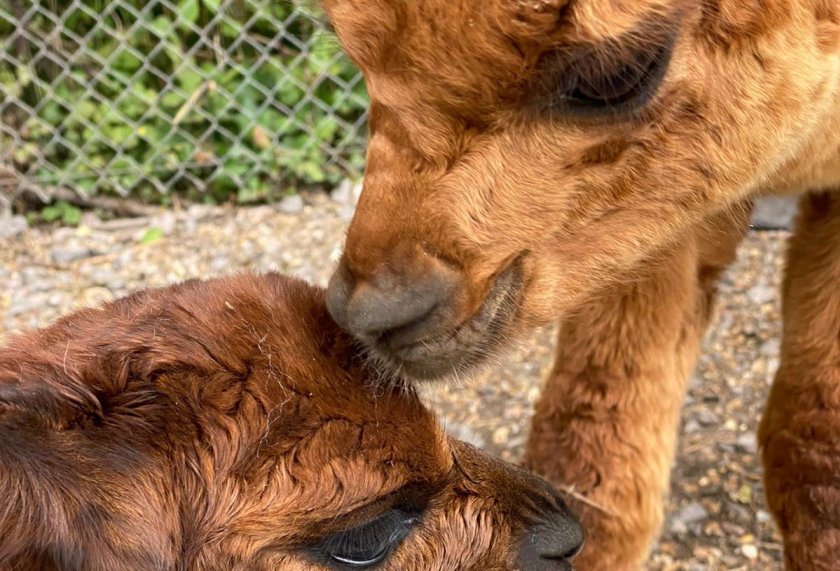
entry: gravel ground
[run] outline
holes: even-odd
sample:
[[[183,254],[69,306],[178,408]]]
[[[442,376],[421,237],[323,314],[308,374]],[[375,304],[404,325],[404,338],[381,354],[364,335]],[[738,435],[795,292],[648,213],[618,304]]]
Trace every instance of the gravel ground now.
[[[40,326],[77,307],[102,302],[142,287],[156,286],[193,277],[207,277],[248,269],[275,269],[324,285],[339,255],[345,228],[352,214],[352,189],[343,188],[329,196],[318,194],[290,198],[278,205],[243,209],[196,206],[147,218],[101,221],[88,214],[79,228],[26,228],[1,220],[0,243],[0,343],[13,332]],[[751,233],[740,249],[738,260],[722,279],[720,304],[686,401],[666,525],[648,569],[659,571],[781,569],[781,543],[764,505],[754,431],[778,360],[779,312],[778,290],[785,231]],[[426,387],[428,400],[441,416],[450,431],[514,462],[521,456],[533,403],[550,366],[553,330],[538,331],[493,371],[476,380]]]

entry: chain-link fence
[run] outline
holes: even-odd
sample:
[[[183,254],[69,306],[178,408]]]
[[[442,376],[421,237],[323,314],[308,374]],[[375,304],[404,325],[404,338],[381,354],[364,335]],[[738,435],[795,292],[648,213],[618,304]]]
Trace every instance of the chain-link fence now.
[[[67,190],[89,196],[115,194],[159,201],[176,194],[193,199],[237,200],[244,202],[269,199],[307,186],[328,185],[359,172],[363,154],[366,97],[361,75],[345,58],[317,12],[287,0],[3,0],[0,4],[0,214],[28,195],[44,197]]]

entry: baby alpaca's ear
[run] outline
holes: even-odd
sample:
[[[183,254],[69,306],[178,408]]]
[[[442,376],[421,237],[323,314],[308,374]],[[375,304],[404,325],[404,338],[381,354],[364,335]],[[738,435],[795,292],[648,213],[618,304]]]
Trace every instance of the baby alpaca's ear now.
[[[46,370],[10,376],[6,353],[0,350],[0,495],[0,569],[52,570],[67,569],[117,569],[134,570],[163,568],[162,562],[167,561],[167,537],[176,537],[176,532],[168,533],[167,520],[154,498],[163,491],[150,484],[148,478],[130,479],[126,466],[140,456],[124,443],[91,436],[86,431],[91,418],[102,417],[101,407],[92,394],[75,393],[66,386],[55,386]],[[164,480],[154,480],[155,486]]]
[[[48,365],[35,367],[25,362],[16,362],[8,351],[0,351],[0,414],[8,419],[14,416],[31,424],[35,424],[53,429],[65,428],[82,417],[101,416],[103,412],[101,403],[89,389],[68,375]]]

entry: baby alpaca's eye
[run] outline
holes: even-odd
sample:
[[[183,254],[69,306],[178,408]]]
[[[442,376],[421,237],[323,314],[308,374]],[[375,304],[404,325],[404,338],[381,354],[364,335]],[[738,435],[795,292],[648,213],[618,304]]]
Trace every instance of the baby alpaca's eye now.
[[[384,561],[391,552],[410,532],[412,528],[419,520],[418,515],[402,510],[394,509],[375,520],[358,527],[332,534],[323,540],[317,548],[330,565],[338,569],[365,569],[370,568]]]

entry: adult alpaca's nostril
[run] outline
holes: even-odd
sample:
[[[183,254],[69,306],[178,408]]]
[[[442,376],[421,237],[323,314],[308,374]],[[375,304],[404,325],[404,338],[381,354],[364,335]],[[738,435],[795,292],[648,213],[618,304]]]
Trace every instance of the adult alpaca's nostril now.
[[[438,308],[447,305],[453,297],[456,281],[449,271],[427,272],[413,280],[389,271],[379,273],[362,280],[353,280],[342,267],[333,276],[327,289],[327,307],[334,319],[348,332],[360,339],[381,341],[384,336],[397,333],[401,342],[409,343],[420,338],[440,320],[433,316]]]
[[[351,278],[342,264],[331,277],[326,292],[326,305],[329,313],[336,322],[346,330],[347,315],[347,304],[352,293],[353,283]]]
[[[517,262],[504,269],[488,283],[477,280],[461,267],[421,252],[417,254],[366,263],[353,263],[353,257],[346,254],[327,288],[327,307],[334,320],[358,341],[361,348],[381,366],[390,367],[403,378],[431,380],[444,378],[478,366],[504,346],[518,315],[523,286],[521,267]]]

